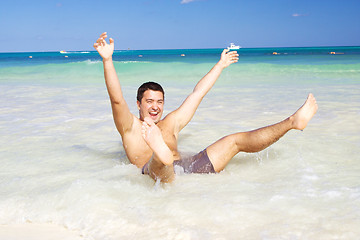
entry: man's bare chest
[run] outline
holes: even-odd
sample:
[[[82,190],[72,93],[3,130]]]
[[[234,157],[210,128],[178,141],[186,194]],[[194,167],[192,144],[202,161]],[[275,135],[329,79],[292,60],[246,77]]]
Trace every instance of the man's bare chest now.
[[[142,137],[141,124],[135,124],[139,125],[133,129],[133,131],[125,133],[122,137],[123,142],[123,146],[127,156],[131,163],[141,168],[141,167],[151,159],[153,152]],[[174,157],[178,158],[179,154],[177,150],[177,139],[175,135],[172,131],[160,124],[159,127],[161,131],[164,140],[167,145],[173,153]]]

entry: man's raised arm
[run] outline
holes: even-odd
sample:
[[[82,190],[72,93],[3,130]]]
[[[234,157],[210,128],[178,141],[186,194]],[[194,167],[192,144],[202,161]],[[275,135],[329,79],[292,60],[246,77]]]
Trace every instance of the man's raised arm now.
[[[186,99],[180,107],[169,115],[174,115],[178,131],[185,127],[192,118],[195,112],[203,98],[209,91],[215,83],[218,78],[223,70],[230,65],[238,61],[238,55],[236,51],[231,51],[224,49],[221,55],[221,58],[217,64],[198,82],[193,91]]]
[[[117,128],[121,135],[128,130],[130,130],[134,119],[123,96],[118,78],[113,64],[112,57],[114,49],[114,41],[111,37],[109,40],[110,44],[106,43],[107,33],[105,32],[100,35],[100,36],[94,45],[94,47],[98,52],[103,59],[104,73],[105,80],[107,88],[111,103],[113,114],[115,124]]]

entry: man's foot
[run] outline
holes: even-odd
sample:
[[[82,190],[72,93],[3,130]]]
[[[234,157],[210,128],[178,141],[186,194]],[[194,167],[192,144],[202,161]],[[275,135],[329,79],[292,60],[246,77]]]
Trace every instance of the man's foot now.
[[[293,129],[304,130],[308,123],[315,114],[318,108],[315,97],[310,92],[307,99],[303,105],[289,118],[293,120]]]
[[[164,141],[160,130],[156,125],[151,118],[147,117],[145,117],[142,127],[142,134],[144,139],[148,145],[154,152],[155,156],[154,155],[154,159],[161,162],[165,165],[172,165],[173,163],[173,154]]]

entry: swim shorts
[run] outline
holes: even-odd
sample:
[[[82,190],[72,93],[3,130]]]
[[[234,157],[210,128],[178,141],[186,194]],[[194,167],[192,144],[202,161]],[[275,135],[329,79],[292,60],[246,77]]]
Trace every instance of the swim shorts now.
[[[193,156],[181,158],[182,159],[173,162],[174,169],[177,166],[182,167],[184,171],[184,173],[216,173],[212,164],[207,154],[207,153],[206,149]],[[144,170],[147,166],[149,162],[144,165],[142,169],[142,173],[144,174]]]

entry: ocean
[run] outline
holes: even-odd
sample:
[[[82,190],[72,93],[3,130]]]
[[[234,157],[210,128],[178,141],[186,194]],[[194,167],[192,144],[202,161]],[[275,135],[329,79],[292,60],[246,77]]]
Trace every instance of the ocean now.
[[[319,109],[304,131],[290,131],[275,144],[258,153],[238,153],[222,173],[201,175],[177,175],[174,183],[162,185],[157,184],[128,161],[119,135],[113,122],[109,100],[104,82],[102,62],[96,51],[16,53],[0,53],[0,224],[4,225],[21,223],[54,224],[79,233],[83,239],[115,240],[122,239],[277,239],[358,239],[360,235],[360,80],[360,47],[315,47],[311,48],[277,48],[239,49],[239,62],[225,69],[213,88],[204,99],[191,122],[180,132],[179,149],[184,154],[195,154],[220,138],[231,133],[252,130],[281,121],[296,111],[303,103],[310,92],[316,97]],[[117,50],[113,57],[124,95],[132,113],[137,114],[136,89],[145,81],[158,81],[165,89],[165,115],[179,106],[196,84],[220,58],[221,49],[185,49],[181,50]]]

